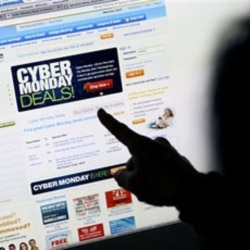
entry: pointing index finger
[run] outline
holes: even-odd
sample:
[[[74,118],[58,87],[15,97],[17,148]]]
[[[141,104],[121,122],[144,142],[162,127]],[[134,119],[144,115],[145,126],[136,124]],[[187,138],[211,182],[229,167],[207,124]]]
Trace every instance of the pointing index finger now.
[[[118,140],[128,147],[129,151],[133,154],[138,147],[137,143],[138,144],[142,136],[141,136],[130,129],[124,124],[116,120],[112,115],[109,114],[102,108],[98,110],[97,114],[100,121]]]

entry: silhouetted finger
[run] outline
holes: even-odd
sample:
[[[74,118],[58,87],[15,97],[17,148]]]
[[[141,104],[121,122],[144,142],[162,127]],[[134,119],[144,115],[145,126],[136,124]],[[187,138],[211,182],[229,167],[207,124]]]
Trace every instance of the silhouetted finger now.
[[[155,138],[155,141],[160,144],[164,146],[168,146],[171,145],[169,141],[166,139],[162,137],[159,137]]]
[[[138,196],[142,197],[145,193],[139,178],[138,179],[138,175],[136,175],[134,171],[132,172],[130,172],[125,169],[120,169],[122,170],[119,170],[115,173],[114,178],[117,182],[119,186],[129,191],[137,196]]]
[[[132,171],[135,170],[134,160],[132,156],[127,162],[126,164],[126,168],[128,171]]]
[[[130,129],[124,124],[116,120],[113,116],[109,114],[103,109],[99,109],[97,113],[99,119],[104,126],[121,142],[128,147],[129,151],[133,154],[134,153],[136,149],[140,148],[141,142],[143,136],[140,135],[136,133]]]
[[[128,183],[132,173],[127,171],[127,169],[119,169],[119,170],[115,172],[114,177],[115,180],[117,181],[118,185],[124,188],[129,190],[128,187]]]
[[[135,195],[138,199],[140,201],[145,201],[149,192],[145,189],[145,186],[142,181],[144,179],[139,178],[138,175],[135,174],[135,172],[130,172],[124,169],[117,171],[114,177],[117,182],[119,186],[129,191]]]
[[[165,147],[165,149],[169,150],[168,151],[179,155],[178,151],[174,148],[168,140],[162,137],[157,137],[155,140],[157,143]]]

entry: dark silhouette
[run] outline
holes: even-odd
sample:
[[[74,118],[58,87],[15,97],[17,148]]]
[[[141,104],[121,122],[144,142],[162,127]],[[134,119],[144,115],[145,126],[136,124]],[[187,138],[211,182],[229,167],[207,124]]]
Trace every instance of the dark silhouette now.
[[[181,220],[194,226],[196,232],[206,238],[208,249],[245,249],[244,245],[248,245],[246,230],[249,211],[247,206],[249,195],[249,184],[247,170],[249,150],[248,141],[250,127],[248,118],[250,94],[248,90],[250,83],[250,18],[236,20],[222,36],[222,40],[216,53],[215,70],[213,81],[213,96],[211,102],[211,112],[213,116],[211,134],[215,141],[214,148],[217,155],[218,171],[207,173],[199,173],[186,158],[178,153],[165,138],[158,138],[154,140],[138,134],[131,130],[125,125],[119,122],[102,109],[98,109],[98,116],[102,124],[124,144],[125,144],[131,153],[131,157],[128,161],[125,169],[118,170],[114,176],[119,185],[135,194],[139,200],[158,206],[174,206],[178,209]]]

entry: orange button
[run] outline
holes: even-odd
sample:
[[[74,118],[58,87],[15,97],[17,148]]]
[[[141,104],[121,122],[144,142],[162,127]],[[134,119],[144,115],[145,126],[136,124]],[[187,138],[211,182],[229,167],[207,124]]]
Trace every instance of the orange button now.
[[[132,122],[135,126],[137,124],[144,123],[146,120],[144,118],[140,118],[140,119],[133,120]]]
[[[143,69],[139,69],[141,70],[137,70],[126,72],[126,78],[131,78],[136,77],[143,76],[145,73]]]
[[[107,34],[102,34],[101,37],[101,39],[107,39],[115,37],[114,36],[114,34],[112,33],[105,33]]]

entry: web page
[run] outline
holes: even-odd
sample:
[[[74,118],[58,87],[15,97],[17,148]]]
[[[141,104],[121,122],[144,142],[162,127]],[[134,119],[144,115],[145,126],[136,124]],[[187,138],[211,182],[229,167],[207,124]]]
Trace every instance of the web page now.
[[[17,246],[22,242],[28,243],[32,238],[40,249],[51,249],[122,234],[133,231],[176,220],[177,216],[176,211],[170,208],[157,208],[140,202],[129,192],[120,188],[112,178],[113,171],[124,166],[129,157],[127,149],[110,134],[99,122],[96,113],[100,106],[137,132],[151,137],[164,136],[177,146],[177,127],[175,123],[175,112],[169,66],[168,47],[168,9],[163,0],[148,1],[136,0],[123,1],[103,1],[83,7],[59,9],[55,12],[37,14],[34,8],[26,16],[23,11],[28,9],[29,5],[16,5],[0,10],[4,20],[0,22],[0,101],[0,137],[1,145],[0,152],[1,170],[0,181],[1,185],[0,204],[0,246],[7,248],[11,243]],[[73,4],[75,1],[51,1],[51,4]],[[19,10],[25,16],[20,19]],[[167,114],[172,117],[166,119]]]

